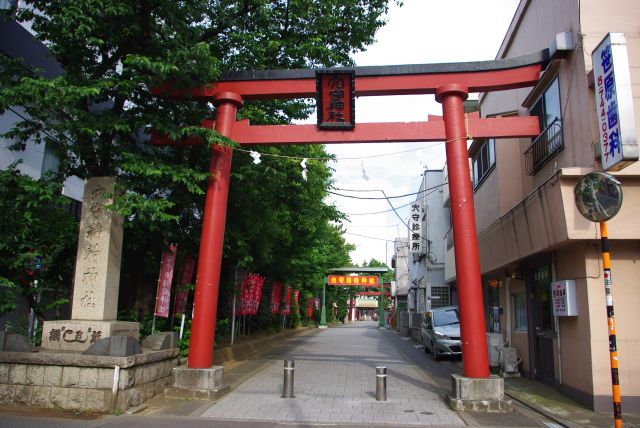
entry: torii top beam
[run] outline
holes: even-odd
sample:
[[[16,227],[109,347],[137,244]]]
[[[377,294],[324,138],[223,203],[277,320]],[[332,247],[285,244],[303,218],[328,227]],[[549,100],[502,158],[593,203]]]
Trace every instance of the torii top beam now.
[[[554,57],[547,48],[538,52],[518,57],[488,61],[454,63],[318,69],[246,71],[224,73],[219,81],[197,88],[175,90],[166,85],[155,89],[153,93],[178,99],[187,98],[213,102],[232,93],[239,102],[249,100],[308,98],[316,98],[316,71],[353,71],[355,76],[355,96],[368,96],[427,94],[434,94],[437,88],[452,84],[466,87],[469,92],[485,92],[521,88],[535,85],[539,79],[540,74]],[[441,120],[404,123],[360,123],[352,130],[320,130],[314,125],[278,125],[252,126],[246,121],[235,122],[228,137],[240,144],[328,144],[344,143],[441,141],[445,139],[444,124]],[[467,122],[467,135],[472,138],[497,138],[536,137],[540,132],[537,117],[482,118],[470,116]],[[154,134],[152,144],[167,145],[177,143]],[[213,121],[203,121],[203,127],[214,127]],[[177,144],[195,144],[188,140]]]
[[[411,95],[434,94],[437,87],[449,84],[457,84],[466,86],[470,92],[485,92],[519,88],[535,85],[543,68],[552,58],[548,49],[519,57],[486,61],[452,63],[353,67],[312,69],[240,71],[223,73],[218,82],[185,91],[175,91],[166,86],[158,88],[155,92],[178,98],[189,96],[193,99],[210,101],[223,92],[230,92],[240,95],[243,100],[255,100],[291,98],[316,98],[316,71],[354,71],[356,80],[355,87],[355,96]]]

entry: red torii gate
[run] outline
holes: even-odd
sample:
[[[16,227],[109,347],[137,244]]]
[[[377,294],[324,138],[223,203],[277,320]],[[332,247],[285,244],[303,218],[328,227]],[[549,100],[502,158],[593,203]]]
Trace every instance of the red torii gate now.
[[[282,98],[316,98],[316,70],[247,71],[227,73],[216,83],[182,92],[172,90],[170,86],[156,88],[155,94],[178,98],[186,95],[193,99],[211,101],[217,108],[215,121],[205,120],[202,124],[241,144],[312,144],[439,141],[445,140],[459,299],[464,377],[487,378],[489,374],[480,268],[479,263],[472,190],[468,163],[467,138],[537,137],[540,131],[537,117],[482,118],[465,116],[463,102],[470,92],[487,92],[534,86],[543,70],[554,57],[546,50],[520,57],[491,61],[459,63],[324,69],[330,71],[346,71],[355,73],[355,96],[434,94],[443,107],[443,119],[408,123],[361,123],[349,130],[321,130],[315,125],[272,125],[252,126],[246,121],[236,121],[236,113],[245,100],[262,100]],[[213,361],[213,345],[232,153],[232,147],[213,146],[210,167],[211,176],[207,188],[197,274],[190,348],[188,368],[211,368]],[[153,144],[193,144],[197,141],[174,142],[154,134]]]

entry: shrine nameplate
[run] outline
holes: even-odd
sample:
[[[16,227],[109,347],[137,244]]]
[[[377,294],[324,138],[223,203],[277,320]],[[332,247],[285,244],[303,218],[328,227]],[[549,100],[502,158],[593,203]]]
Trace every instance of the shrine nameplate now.
[[[317,122],[320,129],[327,130],[331,129],[338,130],[354,129],[355,125],[355,79],[353,71],[342,71],[338,72],[328,71],[318,71],[316,74],[317,98],[317,109],[318,115]]]

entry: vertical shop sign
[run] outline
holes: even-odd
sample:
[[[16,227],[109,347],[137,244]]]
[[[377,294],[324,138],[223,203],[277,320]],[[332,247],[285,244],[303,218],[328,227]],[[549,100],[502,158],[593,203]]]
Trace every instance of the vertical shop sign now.
[[[410,205],[409,220],[409,249],[411,254],[420,254],[424,253],[423,242],[423,210],[420,202],[416,201]]]
[[[621,33],[609,33],[592,53],[597,115],[602,168],[606,171],[618,171],[638,160],[638,150],[628,57],[625,36]]]

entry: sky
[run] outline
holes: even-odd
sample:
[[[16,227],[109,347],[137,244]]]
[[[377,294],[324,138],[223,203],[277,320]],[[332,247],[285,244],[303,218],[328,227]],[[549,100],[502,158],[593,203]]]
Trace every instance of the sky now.
[[[377,32],[375,42],[364,51],[353,55],[357,66],[440,63],[489,60],[494,59],[517,7],[518,0],[404,0],[401,8],[392,3],[387,18],[388,23]],[[445,161],[445,150],[442,142],[424,142],[420,143],[352,144],[327,145],[327,150],[336,155],[337,161],[329,164],[334,170],[334,192],[359,197],[383,197],[381,190],[388,196],[402,195],[419,191],[423,169],[443,169]],[[331,195],[326,202],[334,204],[350,218],[345,223],[345,239],[357,247],[351,254],[352,261],[359,265],[373,258],[391,265],[395,236],[407,237],[406,223],[409,208],[397,208],[397,216],[386,200],[364,200]],[[356,123],[375,122],[401,122],[424,121],[429,114],[442,115],[441,107],[432,96],[394,96],[390,97],[361,97],[356,100]],[[389,199],[395,207],[403,206],[416,199],[412,197]]]

